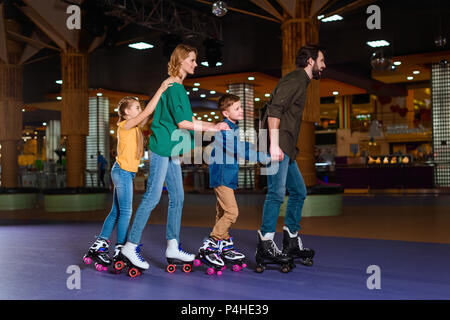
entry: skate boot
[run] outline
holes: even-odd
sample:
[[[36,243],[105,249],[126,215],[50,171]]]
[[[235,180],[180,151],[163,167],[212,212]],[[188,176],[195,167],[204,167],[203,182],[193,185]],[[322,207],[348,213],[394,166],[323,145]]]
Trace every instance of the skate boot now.
[[[247,266],[245,262],[244,263],[245,255],[240,252],[234,247],[233,239],[231,236],[229,239],[225,239],[221,241],[220,246],[221,257],[224,262],[227,263],[232,264],[232,270],[236,272],[237,272],[243,269]]]
[[[177,266],[181,266],[184,273],[189,273],[192,269],[192,265],[196,255],[185,252],[178,243],[176,239],[167,240],[166,258],[169,264],[166,268],[167,272],[171,273],[175,272]]]
[[[128,275],[133,278],[139,275],[141,275],[142,271],[149,269],[149,264],[145,260],[140,253],[142,244],[137,245],[128,241],[121,249],[118,255],[117,259],[123,262],[128,268]]]
[[[122,270],[126,265],[124,261],[123,262],[123,257],[121,254],[121,249],[122,249],[124,245],[122,245],[116,244],[113,258],[113,262],[114,272],[117,274],[121,272]]]
[[[266,268],[266,264],[276,264],[280,265],[280,270],[284,273],[288,273],[292,269],[293,259],[289,256],[281,252],[276,245],[273,239],[274,237],[274,233],[266,233],[264,238],[258,229],[258,242],[255,257],[257,263],[256,268],[256,273],[262,273]]]
[[[208,267],[206,271],[207,274],[210,275],[217,273],[218,276],[222,275],[222,271],[225,267],[225,264],[220,255],[220,251],[221,241],[219,240],[217,241],[211,237],[204,239],[203,245],[199,249],[198,253],[194,262],[194,266],[199,266],[205,263]]]
[[[88,253],[83,256],[83,261],[87,264],[91,264],[94,260],[95,269],[98,271],[107,271],[112,262],[108,255],[109,249],[109,242],[110,241],[98,238],[91,246],[88,251]]]
[[[315,252],[314,250],[308,248],[304,248],[300,237],[297,232],[294,234],[290,233],[288,227],[284,226],[283,229],[283,247],[282,252],[287,255],[291,256],[294,260],[296,259],[300,259],[300,263],[306,266],[313,266],[313,259]]]

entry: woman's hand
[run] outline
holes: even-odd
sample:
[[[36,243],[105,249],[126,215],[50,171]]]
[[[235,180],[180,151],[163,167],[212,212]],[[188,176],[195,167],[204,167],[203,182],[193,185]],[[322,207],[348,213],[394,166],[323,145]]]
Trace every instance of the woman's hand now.
[[[220,122],[216,124],[214,128],[218,131],[227,130],[231,130],[227,123],[223,122]]]

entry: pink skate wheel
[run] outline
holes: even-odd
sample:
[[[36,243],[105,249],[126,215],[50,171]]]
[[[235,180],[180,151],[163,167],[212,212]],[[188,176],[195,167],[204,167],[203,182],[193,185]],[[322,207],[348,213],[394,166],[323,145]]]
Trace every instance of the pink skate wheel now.
[[[225,264],[221,269],[221,271],[225,270],[226,268]]]
[[[215,272],[216,271],[212,268],[208,268],[207,270],[207,274],[210,275],[214,274]]]
[[[219,276],[223,275],[222,274],[222,271],[218,271],[217,274]]]
[[[103,271],[107,271],[108,269],[105,265],[103,268]]]
[[[202,263],[199,259],[195,259],[193,263],[193,265],[197,267],[202,265]]]
[[[242,269],[246,268],[247,266],[244,262],[242,265]]]
[[[83,260],[85,263],[86,264],[91,264],[92,263],[92,259],[90,257],[86,257],[86,255],[83,259]]]
[[[238,265],[233,265],[232,270],[235,272],[237,272],[241,270],[241,267]]]
[[[100,272],[103,271],[103,266],[100,264],[96,264],[95,266],[96,270]]]

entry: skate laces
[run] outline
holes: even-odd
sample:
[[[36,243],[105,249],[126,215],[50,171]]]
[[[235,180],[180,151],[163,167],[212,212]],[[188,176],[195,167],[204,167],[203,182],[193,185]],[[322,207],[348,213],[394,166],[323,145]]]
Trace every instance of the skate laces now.
[[[271,244],[271,248],[276,252],[274,253],[281,254],[281,250],[279,250],[279,249],[274,241],[272,239]]]
[[[136,255],[141,262],[144,262],[145,261],[143,257],[142,257],[140,253],[141,251],[142,244],[139,244],[135,249]]]
[[[181,254],[190,255],[191,255],[191,254],[185,251],[181,248],[181,242],[178,247],[178,249]]]

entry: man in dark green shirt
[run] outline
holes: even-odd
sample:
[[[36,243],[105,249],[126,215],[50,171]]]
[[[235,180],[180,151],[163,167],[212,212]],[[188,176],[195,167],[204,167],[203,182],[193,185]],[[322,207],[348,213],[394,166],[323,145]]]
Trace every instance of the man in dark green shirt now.
[[[264,259],[272,256],[272,261],[285,263],[289,259],[299,257],[304,265],[312,265],[312,259],[314,251],[303,247],[299,234],[301,214],[304,201],[306,197],[306,187],[296,162],[296,158],[298,151],[296,147],[305,104],[307,87],[312,78],[319,80],[325,67],[323,48],[313,45],[309,45],[301,48],[297,53],[296,60],[297,69],[286,75],[279,81],[266,108],[263,120],[269,131],[270,146],[269,151],[272,162],[279,162],[277,172],[267,176],[268,190],[263,209],[262,224],[259,233],[259,241],[256,254],[257,264],[263,263]],[[283,253],[280,252],[273,241],[280,208],[285,199],[286,187],[289,193],[283,230]]]

